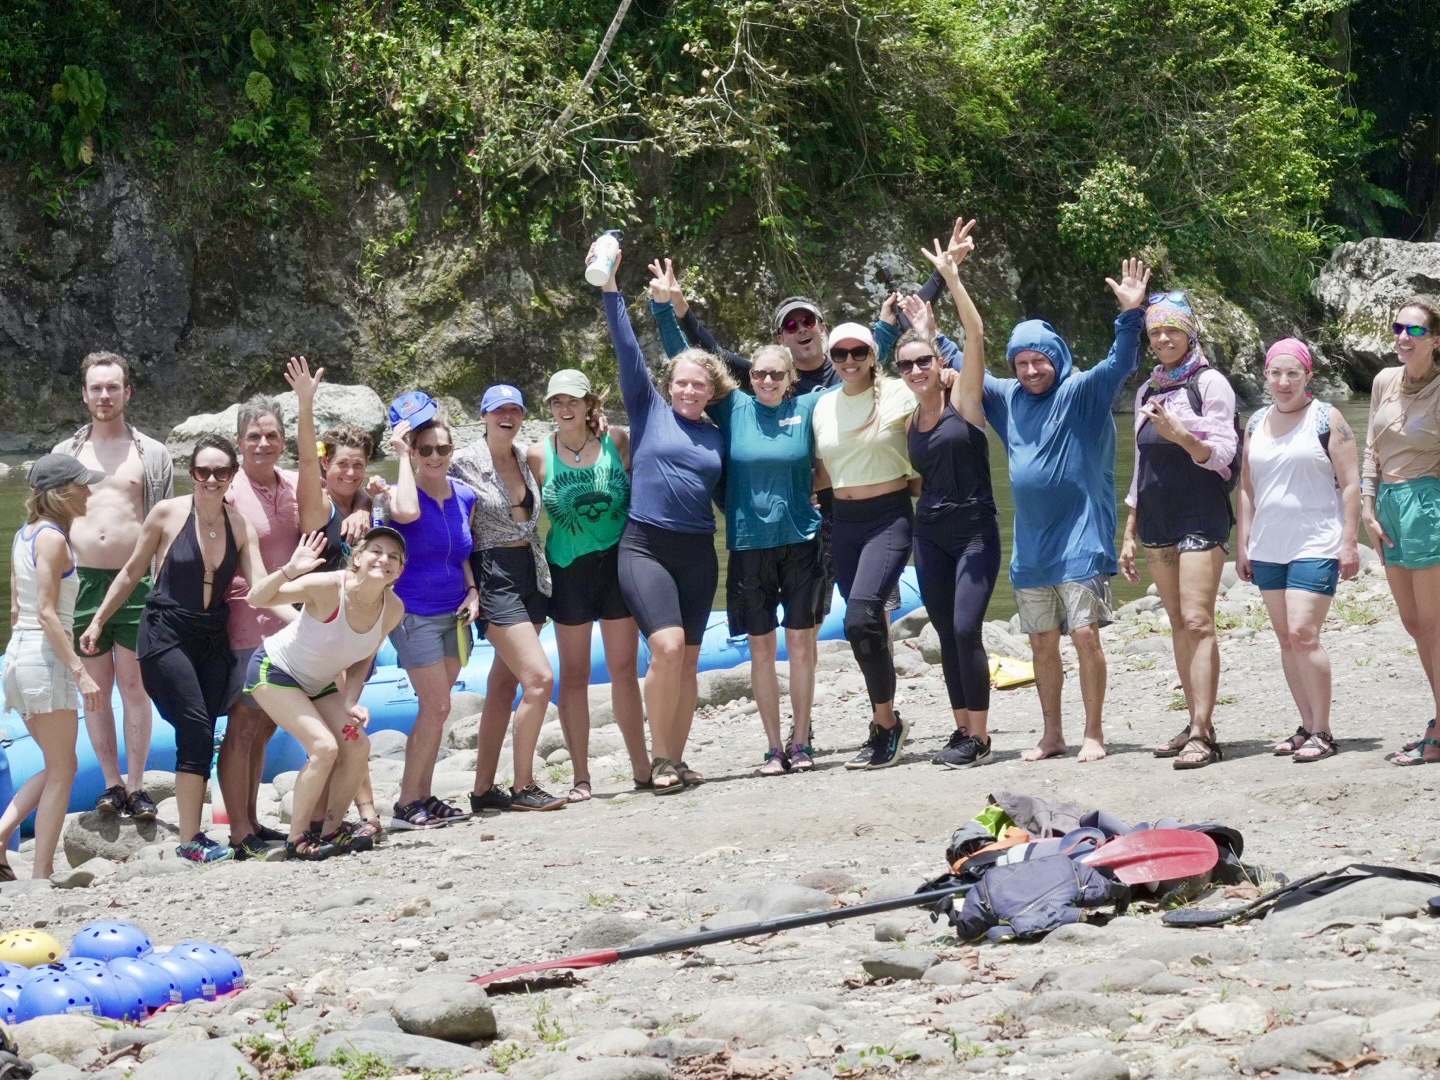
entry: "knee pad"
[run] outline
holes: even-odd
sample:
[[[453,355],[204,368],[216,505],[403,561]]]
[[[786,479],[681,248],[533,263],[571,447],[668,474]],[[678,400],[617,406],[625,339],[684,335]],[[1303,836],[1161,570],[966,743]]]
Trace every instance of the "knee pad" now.
[[[845,635],[857,656],[870,656],[888,650],[889,644],[884,614],[885,602],[880,599],[858,599],[852,598],[847,603],[844,625]]]

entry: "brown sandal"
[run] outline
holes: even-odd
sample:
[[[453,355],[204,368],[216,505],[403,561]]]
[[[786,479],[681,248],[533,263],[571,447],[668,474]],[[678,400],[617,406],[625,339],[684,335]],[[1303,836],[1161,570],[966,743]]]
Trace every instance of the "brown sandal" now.
[[[1271,752],[1276,756],[1292,756],[1306,744],[1312,736],[1301,724],[1293,735],[1277,743]]]
[[[1188,726],[1166,743],[1153,749],[1153,756],[1159,758],[1172,758],[1178,756],[1183,750],[1190,737],[1190,730]]]
[[[674,794],[683,790],[684,784],[677,770],[674,762],[666,758],[655,758],[651,765],[651,783],[655,795],[662,796]],[[661,784],[657,781],[662,777],[673,778],[675,782],[667,784]]]
[[[8,863],[0,862],[0,883],[16,882],[17,878],[14,870]]]
[[[706,779],[703,775],[691,768],[683,760],[675,763],[675,767],[685,787],[699,786],[704,783]]]
[[[1224,759],[1220,746],[1210,738],[1200,735],[1191,735],[1171,766],[1176,770],[1190,770],[1202,768]],[[1198,756],[1198,760],[1188,761],[1182,760],[1187,755]]]

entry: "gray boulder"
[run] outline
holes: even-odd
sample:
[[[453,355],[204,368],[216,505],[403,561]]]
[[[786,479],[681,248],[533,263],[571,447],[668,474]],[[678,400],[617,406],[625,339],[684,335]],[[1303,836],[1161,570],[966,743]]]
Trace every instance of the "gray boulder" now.
[[[1381,369],[1396,362],[1390,325],[1401,302],[1417,293],[1435,293],[1435,283],[1440,280],[1440,245],[1369,237],[1356,243],[1340,244],[1311,286],[1311,293],[1323,313],[1321,325],[1331,328],[1326,347],[1354,371],[1364,385]]]
[[[254,1080],[259,1074],[241,1052],[228,1042],[211,1041],[199,1044],[177,1042],[174,1047],[140,1064],[130,1075],[131,1080]]]
[[[989,654],[1024,660],[1030,659],[1030,648],[1025,636],[1011,634],[1008,629],[1008,624],[997,621],[990,621],[983,624],[982,631],[983,644]]]
[[[1353,1025],[1345,1023],[1327,1022],[1279,1029],[1263,1035],[1242,1052],[1240,1065],[1244,1070],[1257,1072],[1290,1069],[1305,1072],[1335,1069],[1339,1063],[1352,1060],[1360,1055],[1363,1041]]]
[[[391,1032],[355,1029],[327,1034],[317,1041],[315,1051],[317,1059],[330,1062],[336,1053],[357,1057],[368,1054],[378,1055],[395,1067],[418,1072],[428,1070],[453,1070],[457,1073],[484,1071],[489,1067],[488,1056],[477,1050],[439,1039]]]
[[[8,1029],[20,1057],[29,1059],[40,1053],[48,1053],[63,1063],[71,1064],[95,1051],[102,1051],[108,1044],[108,1030],[98,1018],[80,1015],[53,1015],[37,1017]]]
[[[930,620],[926,608],[922,606],[914,609],[893,622],[890,635],[892,641],[897,642],[917,637]]]
[[[123,862],[147,846],[174,841],[177,835],[174,827],[160,820],[140,821],[121,815],[103,814],[97,811],[87,811],[67,818],[62,837],[65,856],[71,867],[77,867],[93,859],[100,858],[115,863]]]
[[[918,647],[922,657],[929,664],[939,664],[941,660],[941,650],[938,632],[931,623],[927,623],[914,640],[914,644]]]
[[[388,421],[388,409],[376,392],[368,386],[322,383],[315,401],[315,421],[317,434],[340,424],[349,424],[367,432],[375,442],[377,456],[384,455],[381,439]],[[188,457],[198,439],[204,434],[218,434],[234,441],[240,405],[236,403],[219,413],[193,415],[175,425],[166,439],[167,447],[176,459]],[[298,398],[292,391],[277,396],[284,414],[288,453],[296,454],[295,430],[298,413]]]
[[[833,898],[826,892],[797,885],[785,884],[775,884],[749,890],[741,894],[728,906],[735,910],[745,910],[754,912],[762,919],[770,919],[785,915],[824,910],[832,906]]]
[[[728,1040],[740,1040],[749,1045],[762,1046],[781,1040],[801,1040],[815,1036],[827,1019],[824,1012],[815,1006],[790,1001],[752,997],[714,999],[702,1015],[687,1026],[686,1033],[693,1037]]]
[[[928,969],[939,961],[937,954],[916,950],[893,949],[881,951],[866,957],[862,960],[862,968],[873,978],[887,978],[901,980],[922,978]]]
[[[391,1013],[401,1030],[408,1034],[465,1043],[494,1037],[497,1031],[495,1017],[483,988],[461,976],[444,975],[422,978],[405,989],[392,1004]]]
[[[635,940],[647,927],[640,921],[613,915],[602,915],[587,922],[569,939],[568,946],[575,949],[605,949],[622,947]]]

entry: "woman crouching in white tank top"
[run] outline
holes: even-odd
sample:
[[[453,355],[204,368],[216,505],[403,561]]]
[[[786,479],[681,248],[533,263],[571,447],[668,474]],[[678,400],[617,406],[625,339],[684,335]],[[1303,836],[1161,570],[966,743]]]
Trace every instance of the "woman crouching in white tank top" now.
[[[252,587],[249,600],[254,605],[303,604],[301,617],[264,641],[251,658],[244,685],[278,726],[300,741],[310,759],[295,782],[287,857],[315,861],[343,852],[367,851],[374,843],[343,818],[365,775],[369,756],[368,709],[358,703],[380,645],[403,618],[404,606],[392,589],[405,564],[405,540],[396,530],[380,525],[368,531],[342,571],[310,573],[323,564],[327,541],[323,533],[306,534],[287,563]],[[329,784],[327,806],[317,805]]]

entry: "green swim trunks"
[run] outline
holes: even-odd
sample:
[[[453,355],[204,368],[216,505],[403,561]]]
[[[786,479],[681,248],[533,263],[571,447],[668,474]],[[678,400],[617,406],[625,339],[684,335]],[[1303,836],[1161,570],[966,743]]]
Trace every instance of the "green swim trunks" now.
[[[153,586],[152,578],[148,575],[143,578],[126,601],[104,627],[97,642],[97,652],[89,654],[80,651],[80,639],[103,602],[109,588],[119,571],[82,567],[78,568],[79,585],[74,621],[74,643],[79,657],[108,655],[116,645],[135,652],[139,624],[149,592]]]

